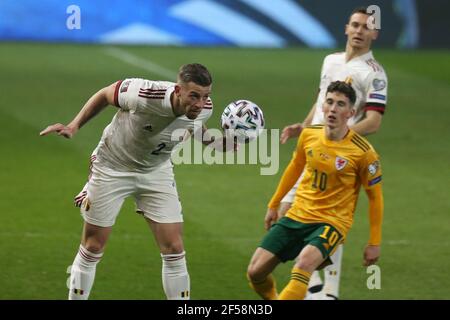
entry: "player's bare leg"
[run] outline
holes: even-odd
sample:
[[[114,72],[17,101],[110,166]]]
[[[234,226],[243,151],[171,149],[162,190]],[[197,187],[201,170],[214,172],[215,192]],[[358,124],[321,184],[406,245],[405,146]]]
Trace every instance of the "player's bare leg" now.
[[[322,290],[323,286],[319,271],[314,271],[311,275],[308,287],[308,290],[305,299],[315,299],[314,295],[312,295],[312,294],[320,292]],[[284,202],[282,201],[278,209],[278,219],[279,219],[284,216],[285,216],[286,212],[291,208],[292,202]]]
[[[279,299],[282,300],[300,300],[305,298],[306,293],[309,281],[311,274],[324,260],[321,251],[316,247],[311,245],[307,245],[300,253],[296,260],[295,264],[292,270],[291,279],[287,286],[283,290],[280,294]]]
[[[190,297],[190,278],[187,270],[184,247],[182,237],[183,223],[158,223],[147,218],[146,219],[153,232],[156,241],[160,249],[162,260],[162,277],[163,287],[168,300],[188,300]]]
[[[78,252],[72,265],[71,271],[69,293],[69,300],[87,300],[89,296],[95,277],[96,266],[100,260],[103,254],[104,248],[111,232],[112,227],[100,227],[84,222],[81,244]]]
[[[257,248],[252,258],[248,267],[247,273],[247,277],[249,281],[250,285],[261,297],[266,300],[275,300],[279,297],[276,289],[276,284],[274,279],[271,273],[280,262],[280,260],[272,253],[265,249],[261,248]]]

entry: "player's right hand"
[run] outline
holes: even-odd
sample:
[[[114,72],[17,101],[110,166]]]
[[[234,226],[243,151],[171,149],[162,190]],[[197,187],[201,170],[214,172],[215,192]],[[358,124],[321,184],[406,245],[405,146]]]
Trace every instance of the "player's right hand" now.
[[[282,144],[286,143],[288,139],[292,138],[297,137],[299,136],[303,128],[303,126],[301,123],[297,123],[292,125],[287,126],[283,129],[281,134],[280,139],[281,144]]]
[[[72,138],[76,131],[74,128],[58,123],[49,126],[45,129],[40,132],[40,136],[44,136],[50,133],[55,132],[59,135],[63,136],[68,139]]]
[[[278,218],[278,213],[276,209],[274,209],[268,208],[264,221],[266,231],[267,230],[269,230],[272,225],[272,224],[276,222]]]
[[[366,267],[374,264],[378,261],[380,254],[380,246],[374,245],[367,245],[364,251],[363,258],[363,266],[367,266]]]

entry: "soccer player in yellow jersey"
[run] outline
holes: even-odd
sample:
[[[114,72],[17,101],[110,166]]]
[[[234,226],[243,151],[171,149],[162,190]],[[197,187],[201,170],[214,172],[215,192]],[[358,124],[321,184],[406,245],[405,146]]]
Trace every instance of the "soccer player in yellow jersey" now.
[[[304,299],[310,276],[313,271],[321,268],[330,263],[329,257],[337,246],[344,241],[352,223],[360,187],[364,187],[369,199],[370,234],[368,243],[364,251],[364,266],[375,264],[380,255],[381,229],[383,210],[383,200],[381,182],[381,169],[378,155],[368,141],[349,128],[346,121],[354,115],[355,92],[351,85],[341,81],[335,81],[328,86],[323,107],[325,124],[305,128],[300,135],[296,150],[282,177],[277,189],[269,204],[265,220],[265,228],[270,229],[253,255],[248,268],[248,278],[253,289],[264,299]],[[289,283],[278,296],[274,279],[271,274],[277,265],[288,260],[296,260]],[[303,171],[303,175],[297,191],[293,205],[284,216],[277,222],[277,210],[283,197],[293,186]]]

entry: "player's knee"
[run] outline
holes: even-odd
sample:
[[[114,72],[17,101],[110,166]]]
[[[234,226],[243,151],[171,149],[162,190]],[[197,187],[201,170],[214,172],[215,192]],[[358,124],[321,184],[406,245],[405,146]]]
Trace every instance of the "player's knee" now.
[[[102,253],[104,250],[104,244],[100,242],[93,240],[89,240],[84,244],[84,248],[90,252],[97,254]]]
[[[304,256],[297,260],[297,261],[295,264],[296,267],[301,269],[307,272],[309,272],[311,273],[316,270],[316,269],[320,264],[317,259],[308,256]]]
[[[261,270],[254,264],[250,264],[247,269],[247,277],[249,281],[254,282],[258,282],[264,279],[265,277],[265,276]]]
[[[163,244],[160,244],[160,248],[161,254],[180,254],[184,252],[184,248],[183,243],[182,241],[176,241],[172,242]]]

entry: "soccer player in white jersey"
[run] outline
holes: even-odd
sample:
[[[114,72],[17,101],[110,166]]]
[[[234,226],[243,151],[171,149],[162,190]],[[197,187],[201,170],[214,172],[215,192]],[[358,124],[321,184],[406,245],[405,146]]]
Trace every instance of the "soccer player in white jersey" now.
[[[172,139],[172,133],[177,129],[193,130],[194,120],[205,123],[212,114],[212,102],[209,96],[211,91],[212,79],[208,70],[202,64],[186,64],[179,69],[177,83],[139,79],[126,79],[115,83],[100,90],[89,99],[78,114],[68,125],[58,124],[50,125],[39,134],[45,135],[53,132],[71,139],[83,125],[108,105],[113,105],[119,108],[110,124],[105,128],[101,140],[91,156],[91,173],[87,184],[75,201],[81,208],[84,224],[81,243],[71,269],[69,299],[84,300],[88,298],[94,281],[96,266],[103,254],[104,248],[121,207],[125,198],[133,196],[137,207],[136,211],[144,216],[152,231],[161,252],[162,264],[162,282],[167,299],[190,299],[190,281],[187,269],[182,234],[183,219],[181,205],[179,201],[170,157],[172,149],[182,139]]]
[[[357,98],[355,105],[356,113],[348,122],[351,128],[358,133],[365,136],[377,132],[381,124],[387,101],[387,77],[381,65],[375,60],[371,50],[371,44],[378,36],[378,31],[371,27],[374,23],[367,22],[370,16],[365,7],[354,9],[345,28],[347,39],[345,52],[331,54],[325,57],[322,67],[319,91],[316,102],[303,122],[291,125],[284,128],[280,137],[281,143],[285,143],[289,138],[298,137],[305,126],[324,123],[324,116],[322,108],[325,97],[326,89],[330,83],[337,80],[350,82],[356,92]],[[333,264],[324,269],[324,283],[322,287],[322,281],[318,272],[314,272],[309,283],[309,299],[337,299],[339,295],[339,284],[343,249],[342,244],[331,257]],[[298,184],[298,182],[283,200],[279,208],[279,217],[283,217],[292,204]]]

